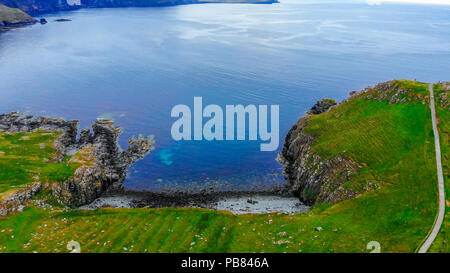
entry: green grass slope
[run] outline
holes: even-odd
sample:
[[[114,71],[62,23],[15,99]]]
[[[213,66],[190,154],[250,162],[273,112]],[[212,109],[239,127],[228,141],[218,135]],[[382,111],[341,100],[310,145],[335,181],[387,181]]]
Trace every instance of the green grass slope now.
[[[272,213],[260,215],[236,215],[226,212],[187,208],[139,209],[101,209],[93,211],[66,210],[59,208],[45,208],[29,207],[24,212],[0,218],[0,252],[68,252],[67,243],[74,240],[80,243],[82,252],[293,252],[370,252],[366,245],[372,241],[380,242],[381,252],[415,252],[431,228],[437,211],[437,192],[433,136],[426,84],[410,81],[396,81],[397,89],[380,94],[375,91],[362,94],[323,114],[312,116],[306,132],[317,137],[312,149],[326,159],[339,154],[357,162],[363,166],[359,173],[353,176],[346,187],[361,188],[361,194],[356,198],[336,203],[316,205],[311,211],[293,215]],[[388,103],[392,95],[404,99],[402,103]],[[407,90],[399,94],[398,89]]]
[[[11,134],[0,132],[0,198],[6,192],[37,181],[46,182],[55,182],[62,181],[73,175],[75,166],[70,167],[66,161],[58,163],[53,160],[55,153],[53,142],[55,138],[59,136],[60,133],[40,131],[29,133],[19,133]]]

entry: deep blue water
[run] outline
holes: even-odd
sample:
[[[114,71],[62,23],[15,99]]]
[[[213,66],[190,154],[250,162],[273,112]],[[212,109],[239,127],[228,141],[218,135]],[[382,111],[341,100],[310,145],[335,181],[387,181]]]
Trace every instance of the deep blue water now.
[[[205,104],[280,104],[280,149],[286,133],[299,117],[320,98],[327,97],[342,100],[351,91],[394,78],[407,78],[428,81],[450,80],[450,6],[383,5],[373,6],[362,4],[302,4],[293,0],[272,5],[210,4],[152,8],[90,9],[46,15],[49,23],[15,30],[0,34],[0,112],[5,113],[13,110],[26,111],[33,114],[79,119],[82,128],[89,126],[97,117],[112,117],[123,130],[121,145],[126,147],[128,137],[141,133],[155,135],[156,149],[149,156],[132,167],[125,185],[129,188],[154,190],[176,185],[188,187],[217,184],[223,187],[246,189],[256,185],[271,185],[283,182],[280,166],[275,160],[277,152],[259,152],[259,142],[242,141],[238,142],[176,142],[171,139],[170,129],[174,120],[170,116],[171,108],[177,104],[193,105],[193,96],[202,96]],[[53,18],[71,18],[73,22],[55,23]]]

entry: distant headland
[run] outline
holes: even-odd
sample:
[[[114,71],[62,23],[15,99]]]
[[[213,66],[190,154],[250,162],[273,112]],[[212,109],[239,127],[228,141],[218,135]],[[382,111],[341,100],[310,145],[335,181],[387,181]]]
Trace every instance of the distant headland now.
[[[193,4],[220,3],[232,3],[255,4],[267,4],[278,3],[278,0],[111,0],[76,0],[70,5],[67,0],[0,0],[0,31],[12,28],[26,26],[39,22],[31,16],[35,16],[53,12],[75,10],[83,8],[105,8],[128,7],[150,7],[169,6]],[[40,19],[42,24],[47,23],[45,19]]]
[[[169,6],[193,4],[220,3],[236,3],[259,4],[267,4],[278,3],[278,0],[111,0],[76,0],[75,2],[71,1],[71,5],[67,0],[0,0],[0,29],[7,29],[11,27],[18,27],[36,23],[38,21],[31,17],[47,13],[62,11],[74,10],[84,8],[104,8],[127,7],[148,7]]]

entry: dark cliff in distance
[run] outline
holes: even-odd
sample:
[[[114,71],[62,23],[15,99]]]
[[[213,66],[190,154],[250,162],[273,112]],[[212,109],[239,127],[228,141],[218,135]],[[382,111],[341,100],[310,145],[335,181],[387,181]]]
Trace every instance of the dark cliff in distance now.
[[[123,7],[144,7],[161,6],[165,6],[180,5],[198,3],[198,0],[81,0],[81,5],[85,7],[100,8]]]
[[[87,7],[141,7],[164,6],[180,5],[191,4],[214,3],[245,3],[262,4],[266,4],[277,3],[277,0],[81,0],[81,5]]]
[[[72,10],[77,8],[76,6],[72,6],[68,4],[66,0],[0,0],[0,4],[13,8],[17,8],[23,11],[32,16],[44,13],[56,12],[57,11]]]
[[[145,7],[168,6],[192,4],[215,3],[240,3],[263,4],[268,4],[277,3],[277,0],[80,0],[80,5],[69,5],[66,0],[0,0],[0,4],[13,8],[17,8],[33,16],[46,13],[61,11],[73,10],[81,8],[101,8],[124,7]]]

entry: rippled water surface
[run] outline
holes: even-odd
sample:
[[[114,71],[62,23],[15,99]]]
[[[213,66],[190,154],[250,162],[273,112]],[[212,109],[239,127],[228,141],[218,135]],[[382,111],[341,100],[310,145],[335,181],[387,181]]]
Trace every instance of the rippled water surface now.
[[[259,142],[242,141],[230,142],[210,142],[206,141],[174,142],[169,133],[174,120],[170,116],[171,108],[177,104],[193,105],[193,96],[203,96],[203,104],[280,104],[280,149],[286,133],[299,117],[317,100],[324,97],[344,99],[349,91],[358,90],[378,82],[398,78],[414,78],[425,81],[450,80],[450,9],[444,6],[385,5],[373,6],[362,4],[304,4],[294,1],[282,1],[283,3],[271,5],[211,4],[153,8],[88,9],[44,15],[50,23],[15,30],[0,34],[0,112],[19,111],[79,120],[82,128],[87,127],[98,117],[112,117],[123,130],[121,145],[125,148],[127,137],[141,133],[155,135],[157,145],[154,152],[131,168],[125,185],[130,188],[154,190],[177,186],[188,187],[217,185],[221,188],[246,189],[259,185],[272,185],[283,182],[280,166],[275,160],[277,152],[259,152]],[[70,18],[71,22],[56,23],[53,19]]]

